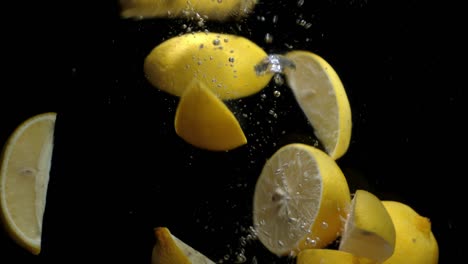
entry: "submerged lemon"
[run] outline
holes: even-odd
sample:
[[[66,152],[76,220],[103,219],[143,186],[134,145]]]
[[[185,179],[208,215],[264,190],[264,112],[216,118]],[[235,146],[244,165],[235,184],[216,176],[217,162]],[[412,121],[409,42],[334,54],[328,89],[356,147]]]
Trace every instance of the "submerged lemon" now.
[[[176,111],[175,120],[175,129],[177,134],[183,139],[194,146],[204,149],[214,151],[227,151],[238,147],[247,143],[247,140],[241,127],[237,119],[227,106],[211,91],[203,84],[203,83],[193,82],[184,93],[180,100]]]
[[[364,257],[375,261],[381,263],[387,259],[393,254],[395,247],[395,229],[391,218],[380,199],[370,192],[363,190],[357,190],[354,195],[349,212],[349,216],[346,220],[345,227],[339,246],[339,250],[345,251],[359,257]]]
[[[439,254],[438,243],[431,229],[431,223],[428,218],[420,215],[412,208],[408,205],[397,201],[382,201],[383,204],[391,217],[395,227],[396,235],[395,251],[391,257],[383,263],[386,264],[404,264],[408,263],[415,264],[437,264],[438,262]]]
[[[39,254],[41,249],[42,226],[43,216],[46,204],[46,197],[52,158],[54,133],[56,116],[56,113],[44,113],[29,118],[17,127],[7,141],[1,157],[0,180],[0,215],[2,223],[8,233],[16,243],[34,254]]]
[[[257,1],[258,0],[120,0],[121,16],[125,18],[135,18],[139,19],[150,18],[168,17],[179,18],[197,18],[211,20],[217,20],[221,21],[228,20],[234,20],[242,18],[251,13]]]
[[[298,143],[293,143],[282,147],[267,161],[263,168],[255,186],[253,208],[253,221],[258,238],[269,251],[280,256],[289,254],[293,255],[306,248],[323,248],[333,242],[340,234],[343,224],[341,219],[345,218],[350,202],[350,194],[347,182],[342,172],[334,160],[324,152],[314,147]]]
[[[171,233],[167,227],[158,227],[154,229],[156,239],[156,243],[153,248],[152,255],[152,264],[212,264],[216,263],[209,259],[203,254],[184,242],[173,235]]]
[[[324,147],[326,151],[333,159],[337,159],[345,154],[350,144],[352,125],[352,120],[350,104],[344,87],[339,77],[331,65],[321,57],[309,51],[296,50],[286,53],[285,57],[290,60],[296,67],[285,67],[285,74],[288,86],[290,87],[299,105],[314,129],[314,133]]]
[[[193,81],[202,83],[221,99],[234,99],[252,95],[266,87],[271,79],[272,74],[257,75],[255,71],[255,65],[267,55],[263,49],[248,39],[240,36],[216,33],[197,32],[171,38],[158,45],[149,53],[144,62],[144,70],[146,77],[151,84],[157,88],[176,96],[181,96]]]

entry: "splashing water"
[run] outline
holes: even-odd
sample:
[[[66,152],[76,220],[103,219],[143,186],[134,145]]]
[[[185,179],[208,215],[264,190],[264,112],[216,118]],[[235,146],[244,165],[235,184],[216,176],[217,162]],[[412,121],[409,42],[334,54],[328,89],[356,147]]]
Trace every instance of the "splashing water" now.
[[[284,74],[284,69],[287,68],[295,69],[295,64],[290,60],[284,56],[276,54],[270,54],[268,56],[255,66],[255,71],[257,75],[263,75],[266,73]]]

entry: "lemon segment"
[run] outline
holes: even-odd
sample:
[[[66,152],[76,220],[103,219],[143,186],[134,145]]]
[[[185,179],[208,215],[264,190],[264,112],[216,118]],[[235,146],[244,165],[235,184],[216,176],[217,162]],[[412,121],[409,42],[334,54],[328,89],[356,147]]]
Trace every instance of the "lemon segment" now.
[[[2,223],[8,233],[16,243],[35,255],[39,254],[41,249],[42,224],[46,203],[46,197],[52,158],[54,130],[56,117],[56,113],[46,113],[34,116],[22,123],[16,128],[8,139],[5,145],[1,156],[0,181],[0,214]]]
[[[217,96],[223,100],[240,98],[255,94],[267,86],[272,77],[271,73],[258,76],[255,71],[255,64],[267,56],[264,50],[251,41],[243,37],[239,36],[209,32],[197,32],[171,38],[156,46],[146,57],[144,63],[144,71],[147,79],[155,87],[175,96],[181,96],[193,81],[205,84]]]
[[[252,12],[257,0],[172,0],[120,0],[120,11],[121,17],[126,18],[144,19],[149,18],[198,18],[202,19],[223,21],[230,20],[237,20],[247,16]]]
[[[345,228],[339,246],[339,250],[345,251],[359,257],[364,257],[381,263],[387,259],[393,254],[395,246],[395,229],[391,218],[379,198],[367,191],[363,190],[357,190],[352,200],[349,215],[346,221]]]
[[[154,229],[156,240],[152,253],[152,264],[213,264],[216,263],[212,261],[204,255],[172,234],[167,227],[158,227]]]
[[[350,104],[344,87],[339,77],[330,64],[321,57],[311,52],[299,50],[286,53],[285,57],[293,62],[295,66],[294,68],[289,67],[285,68],[285,73],[287,84],[291,89],[298,103],[314,130],[315,135],[322,144],[327,152],[332,158],[337,159],[345,154],[350,144],[352,125],[352,120]]]
[[[355,256],[350,253],[342,251],[331,249],[306,249],[299,252],[296,260],[296,264],[376,264],[377,262],[364,258],[360,258]]]
[[[213,151],[228,151],[243,145],[248,142],[241,127],[237,119],[227,106],[217,97],[202,83],[192,83],[185,92],[181,98],[178,105],[175,117],[175,129],[177,134],[187,142],[196,147]]]
[[[350,201],[350,194],[348,184],[342,172],[334,160],[324,152],[314,147],[299,143],[293,143],[282,147],[273,154],[271,158],[267,160],[256,183],[253,202],[253,221],[257,236],[264,246],[271,252],[279,256],[294,255],[301,250],[308,248],[323,248],[337,239],[342,228],[342,221],[346,216]]]
[[[439,250],[437,241],[431,229],[431,223],[429,218],[422,216],[407,204],[395,201],[385,201],[381,201],[391,217],[395,227],[396,235],[395,251],[392,256],[383,263],[386,264],[402,264],[406,263],[419,264],[437,264],[439,257]]]

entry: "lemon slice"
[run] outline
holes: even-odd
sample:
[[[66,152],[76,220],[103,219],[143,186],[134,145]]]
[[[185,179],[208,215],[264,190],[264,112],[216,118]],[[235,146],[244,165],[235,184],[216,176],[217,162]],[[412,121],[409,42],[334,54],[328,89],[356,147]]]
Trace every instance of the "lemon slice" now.
[[[368,259],[356,257],[350,253],[333,249],[306,249],[299,252],[297,258],[296,264],[376,264],[377,262]]]
[[[387,259],[393,254],[395,246],[395,229],[391,218],[387,211],[378,197],[368,191],[362,190],[357,190],[352,201],[349,215],[346,221],[345,228],[339,246],[339,250],[345,251],[351,253],[356,256],[367,258],[381,263]]]
[[[285,74],[288,86],[290,87],[299,105],[312,126],[315,134],[324,147],[326,151],[332,158],[337,159],[346,153],[350,143],[352,126],[352,119],[350,105],[345,89],[339,77],[331,65],[321,57],[311,52],[298,50],[287,53],[284,56],[295,64],[295,68],[289,67],[285,67]]]
[[[235,99],[255,94],[267,86],[272,77],[272,73],[257,75],[255,68],[256,63],[267,56],[264,50],[250,40],[240,36],[216,33],[196,32],[171,38],[157,45],[146,57],[144,63],[144,71],[147,79],[155,87],[175,96],[181,96],[194,80],[204,84],[221,99]]]
[[[225,21],[226,20],[235,20],[245,17],[252,12],[257,0],[227,0],[223,1],[219,0],[120,0],[121,14],[122,18],[134,18],[138,19],[153,18],[196,18],[200,19]]]
[[[153,231],[155,231],[156,243],[153,248],[152,255],[152,264],[213,264],[216,263],[212,261],[204,255],[173,235],[171,233],[167,227],[158,227]]]
[[[175,129],[177,134],[188,143],[199,148],[214,151],[227,151],[238,147],[247,143],[247,140],[237,119],[227,106],[217,97],[202,83],[192,83],[181,98],[176,111],[175,120]]]
[[[279,256],[294,255],[299,251],[306,248],[323,248],[336,240],[342,228],[342,221],[346,216],[346,211],[350,203],[350,194],[348,184],[342,172],[334,160],[324,152],[314,147],[299,143],[294,143],[283,146],[268,159],[262,170],[255,187],[253,205],[253,221],[257,236],[264,246],[271,252]]]
[[[56,113],[44,113],[29,118],[17,127],[7,141],[2,153],[0,173],[0,214],[3,225],[14,241],[35,255],[40,254],[41,246],[42,224],[46,201],[46,197],[52,158],[54,129],[56,117]]]
[[[381,201],[391,217],[395,227],[396,235],[395,251],[391,257],[383,263],[386,264],[402,264],[406,263],[417,264],[437,264],[439,257],[439,250],[437,241],[431,229],[431,223],[429,218],[422,216],[408,205],[397,201],[385,201]]]

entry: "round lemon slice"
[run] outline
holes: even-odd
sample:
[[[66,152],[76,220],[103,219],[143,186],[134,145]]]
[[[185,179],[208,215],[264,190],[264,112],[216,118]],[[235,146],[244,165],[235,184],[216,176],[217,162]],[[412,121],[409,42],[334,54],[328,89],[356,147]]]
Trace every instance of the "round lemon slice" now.
[[[279,256],[294,255],[301,250],[307,248],[323,248],[336,240],[340,233],[343,225],[342,219],[346,217],[347,209],[350,203],[350,193],[346,178],[334,160],[324,152],[314,147],[299,143],[294,143],[283,146],[268,159],[262,170],[255,187],[253,203],[253,221],[257,236],[264,246],[271,252]]]
[[[230,109],[203,84],[195,82],[190,85],[181,98],[176,111],[175,120],[175,130],[178,135],[187,142],[196,147],[212,151],[228,151],[243,145],[248,142],[238,121]]]
[[[152,264],[216,264],[204,255],[172,234],[167,227],[158,227],[154,229],[156,240],[152,253]]]
[[[322,144],[327,152],[333,159],[337,159],[346,153],[350,143],[352,126],[352,120],[350,104],[344,87],[339,77],[330,64],[321,57],[313,53],[306,51],[297,50],[285,54],[286,58],[292,61],[295,67],[285,67],[286,82],[291,89],[298,103],[314,130],[315,135]]]
[[[296,264],[377,264],[377,262],[368,259],[356,257],[350,253],[333,249],[306,249],[299,252],[297,258]]]
[[[39,254],[41,249],[42,222],[46,203],[46,197],[52,158],[54,130],[56,117],[56,113],[45,113],[29,118],[17,127],[9,138],[4,147],[2,154],[0,173],[0,214],[3,226],[15,242],[29,251],[34,254]]]
[[[437,241],[431,229],[431,223],[429,218],[422,216],[408,205],[397,201],[385,201],[381,201],[391,217],[395,227],[396,235],[395,249],[393,255],[383,263],[386,264],[401,264],[405,263],[420,264],[437,264],[439,257],[439,250]]]
[[[155,87],[175,96],[181,96],[193,81],[202,83],[221,99],[235,99],[255,94],[267,86],[272,77],[272,73],[257,75],[255,65],[267,56],[263,49],[248,39],[240,36],[208,32],[197,32],[171,38],[156,46],[146,57],[144,63],[144,71],[147,79]]]
[[[120,13],[123,18],[134,18],[138,19],[153,18],[194,18],[223,21],[228,20],[237,20],[247,16],[251,13],[257,1],[258,0],[171,0],[120,0],[121,13]]]
[[[339,246],[339,250],[345,251],[359,257],[364,257],[375,261],[381,263],[390,257],[394,253],[396,235],[394,226],[391,218],[380,199],[370,192],[363,190],[357,190],[354,195],[346,222],[344,231]]]

